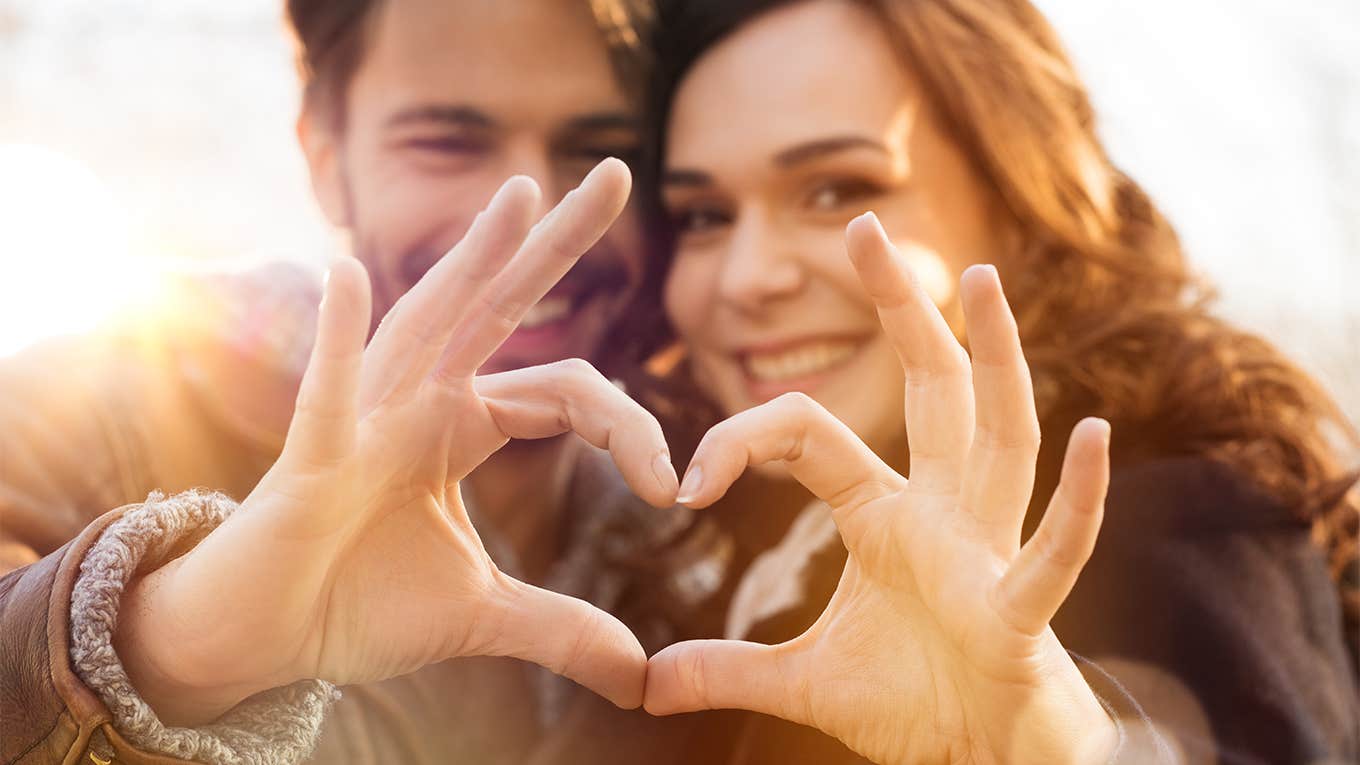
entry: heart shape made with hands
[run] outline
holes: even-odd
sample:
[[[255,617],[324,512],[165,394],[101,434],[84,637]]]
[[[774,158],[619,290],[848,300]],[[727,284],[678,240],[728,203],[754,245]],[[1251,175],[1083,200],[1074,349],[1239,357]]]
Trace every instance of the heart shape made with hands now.
[[[871,214],[850,224],[847,247],[905,369],[910,481],[887,468],[851,431],[805,396],[788,395],[716,425],[700,444],[681,490],[658,422],[585,362],[567,362],[480,377],[474,373],[625,208],[631,181],[624,163],[606,159],[540,221],[538,188],[526,177],[508,180],[458,244],[397,302],[369,342],[371,299],[366,273],[355,259],[338,260],[328,276],[315,342],[282,455],[238,511],[187,554],[144,577],[127,593],[116,645],[137,688],[167,722],[186,726],[211,720],[253,693],[313,677],[344,684],[381,680],[456,656],[501,655],[535,662],[585,685],[622,707],[643,706],[657,714],[721,707],[749,708],[818,727],[880,763],[922,754],[1052,754],[1060,741],[1088,741],[1108,720],[1047,625],[1091,551],[1108,478],[1108,426],[1085,421],[1074,431],[1060,487],[1035,537],[1020,548],[1019,525],[1031,491],[1039,435],[1028,371],[994,268],[966,272],[962,292],[973,351],[971,362]],[[829,505],[850,554],[838,591],[809,632],[777,647],[726,641],[677,643],[648,660],[635,636],[613,616],[583,601],[517,581],[493,565],[466,513],[458,482],[512,438],[542,438],[571,430],[610,453],[633,492],[656,507],[714,503],[747,466],[777,461]],[[1064,723],[1086,726],[1078,737]]]

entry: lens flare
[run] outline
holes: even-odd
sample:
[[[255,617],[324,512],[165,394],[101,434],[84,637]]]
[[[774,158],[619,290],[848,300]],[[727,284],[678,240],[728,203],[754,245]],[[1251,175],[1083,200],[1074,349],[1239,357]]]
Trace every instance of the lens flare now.
[[[128,218],[96,175],[80,162],[46,147],[24,144],[0,144],[0,356],[8,355],[41,338],[90,330],[116,311],[138,300],[150,287],[148,264],[130,255]]]

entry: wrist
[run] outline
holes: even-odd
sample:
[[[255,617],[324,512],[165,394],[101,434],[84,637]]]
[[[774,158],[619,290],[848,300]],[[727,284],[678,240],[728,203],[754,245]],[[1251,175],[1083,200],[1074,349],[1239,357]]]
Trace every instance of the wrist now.
[[[1117,753],[1121,740],[1121,727],[1075,666],[1071,665],[1062,669],[1047,687],[1031,698],[1030,703],[1017,707],[1011,704],[1005,710],[994,710],[1011,723],[1005,727],[1010,735],[992,741],[1002,744],[989,747],[997,762],[1030,764],[1107,765]]]
[[[112,645],[136,691],[166,725],[178,727],[195,727],[211,722],[248,697],[268,686],[253,688],[223,681],[221,673],[223,658],[207,661],[195,657],[191,642],[177,638],[173,619],[165,618],[175,612],[168,606],[173,574],[180,561],[174,562],[129,582],[123,594],[119,620],[112,637]]]
[[[1083,720],[1074,726],[1073,743],[1070,762],[1083,764],[1104,765],[1111,762],[1119,748],[1122,737],[1119,723],[1091,691],[1090,698],[1082,715]]]

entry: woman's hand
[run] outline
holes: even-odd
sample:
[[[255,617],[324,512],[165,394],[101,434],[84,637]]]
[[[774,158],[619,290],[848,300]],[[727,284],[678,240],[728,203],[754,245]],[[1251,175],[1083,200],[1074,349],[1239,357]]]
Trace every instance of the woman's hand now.
[[[644,706],[658,715],[710,708],[746,708],[816,727],[879,763],[987,762],[1014,763],[1104,762],[1117,741],[1113,724],[1048,625],[1093,549],[1108,481],[1108,425],[1099,419],[1081,422],[1072,433],[1059,486],[1036,534],[1021,548],[1021,523],[1031,495],[1040,436],[1030,378],[1015,326],[994,269],[974,266],[962,278],[961,289],[972,353],[971,360],[870,214],[849,224],[848,250],[906,372],[906,423],[910,454],[910,481],[890,469],[846,427],[806,396],[791,394],[734,416],[709,432],[699,446],[682,485],[680,501],[699,507],[716,502],[746,467],[777,461],[829,506],[849,554],[839,585],[822,616],[803,635],[775,647],[736,641],[694,641],[671,646],[651,658]]]
[[[575,679],[625,708],[641,703],[646,663],[639,642],[618,620],[582,601],[524,584],[501,573],[486,554],[461,501],[458,482],[510,438],[542,438],[573,429],[594,445],[609,448],[633,490],[658,507],[673,503],[677,481],[658,422],[583,362],[565,362],[474,379],[474,373],[514,329],[525,313],[609,227],[625,205],[631,181],[623,163],[607,159],[535,226],[539,189],[526,177],[507,181],[458,245],[395,305],[365,349],[370,322],[370,290],[363,267],[350,258],[336,263],[327,282],[316,340],[282,456],[236,512],[189,553],[145,577],[126,595],[116,646],[137,688],[168,723],[204,723],[255,692],[310,677],[352,684],[392,677],[456,655],[507,655],[532,661]]]

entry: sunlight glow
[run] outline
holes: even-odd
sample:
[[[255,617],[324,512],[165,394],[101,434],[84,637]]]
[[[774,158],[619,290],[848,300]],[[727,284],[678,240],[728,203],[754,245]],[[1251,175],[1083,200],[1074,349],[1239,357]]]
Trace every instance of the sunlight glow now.
[[[128,220],[96,175],[76,160],[42,146],[0,143],[0,251],[0,356],[10,354],[43,337],[89,330],[113,312],[135,300],[149,288],[148,263],[132,257],[128,250]]]

